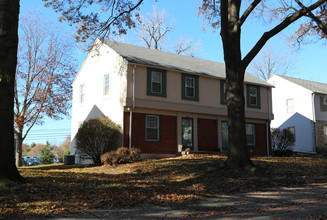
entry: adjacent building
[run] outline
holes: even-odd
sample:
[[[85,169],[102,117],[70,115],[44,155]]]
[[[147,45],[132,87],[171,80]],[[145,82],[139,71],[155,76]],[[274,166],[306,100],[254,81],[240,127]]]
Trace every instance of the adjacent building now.
[[[127,147],[136,147],[141,149],[143,154],[150,155],[172,155],[188,148],[193,151],[227,151],[228,140],[227,113],[225,94],[225,64],[196,58],[105,40],[101,43],[98,39],[94,48],[90,51],[73,83],[72,132],[72,141],[71,152],[75,154],[75,143],[74,138],[81,123],[85,120],[104,116],[110,118],[121,126],[122,132],[121,145]],[[268,155],[270,150],[270,123],[272,119],[271,90],[272,86],[264,81],[246,73],[244,90],[246,101],[246,122],[247,142],[250,152],[257,155]]]
[[[309,152],[326,151],[327,147],[327,84],[290,77],[278,75],[274,75],[267,81],[275,87],[272,89],[273,111],[275,118],[271,123],[271,127],[276,128],[287,129],[295,135],[295,143],[293,147],[293,151],[304,152]]]

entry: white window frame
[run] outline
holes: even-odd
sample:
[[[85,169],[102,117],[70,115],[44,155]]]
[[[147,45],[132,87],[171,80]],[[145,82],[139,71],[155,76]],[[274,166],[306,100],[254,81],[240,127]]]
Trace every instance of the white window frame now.
[[[251,123],[246,123],[246,138],[247,146],[255,146],[256,142],[256,128],[255,124]],[[253,142],[251,143],[248,142],[248,135],[253,135]],[[253,133],[251,134],[248,133],[249,129],[248,131],[248,126],[252,126],[252,129],[251,129]]]
[[[253,86],[249,86],[249,97],[250,101],[249,99],[249,104],[252,106],[257,106],[258,104],[258,88]],[[253,89],[255,91],[255,95],[251,94],[251,89]],[[255,97],[255,103],[252,103],[252,101],[251,97]]]
[[[327,144],[327,126],[323,126],[324,142],[324,144]]]
[[[286,99],[286,109],[287,113],[294,113],[294,100],[292,99]]]
[[[162,88],[163,90],[162,85],[163,77],[161,72],[156,71],[152,71],[151,74],[151,93],[158,94],[162,94]],[[154,91],[153,88],[153,83],[159,83],[160,85],[160,91],[158,92],[159,91]],[[158,74],[160,75],[160,79],[159,82],[156,82],[154,79],[154,74]]]
[[[185,97],[194,98],[195,98],[195,79],[194,77],[190,77],[186,76],[185,79]],[[193,89],[193,96],[189,96],[187,93],[187,89],[189,88]],[[188,80],[192,80],[192,86],[188,86],[187,80],[188,82]]]
[[[80,103],[84,103],[85,101],[85,84],[84,83],[80,85],[79,88],[79,101]]]
[[[145,137],[146,141],[153,142],[158,142],[160,139],[160,117],[157,115],[146,115],[145,127],[146,127]],[[157,139],[152,139],[148,138],[148,129],[156,129],[157,131]],[[153,119],[155,118],[157,123],[155,124],[158,126],[152,126],[154,127],[149,126],[148,121],[151,117]]]
[[[105,74],[107,75],[104,75],[103,82],[103,94],[104,96],[108,96],[110,92],[109,93],[110,85],[109,87],[110,83],[110,79],[109,74]],[[106,80],[108,77],[108,81]]]
[[[295,126],[291,126],[287,128],[288,131],[293,134],[294,138],[294,141],[296,141],[296,135]],[[293,130],[293,131],[292,132],[292,130]]]
[[[325,96],[321,96],[321,100],[320,98],[321,104],[321,111],[323,112],[327,111],[327,97]]]

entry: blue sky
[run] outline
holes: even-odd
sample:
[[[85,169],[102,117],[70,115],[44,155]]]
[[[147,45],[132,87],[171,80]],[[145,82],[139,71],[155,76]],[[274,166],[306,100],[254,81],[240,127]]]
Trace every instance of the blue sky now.
[[[169,36],[169,42],[172,43],[181,37],[189,38],[200,44],[200,49],[194,54],[200,58],[220,62],[224,62],[221,40],[219,32],[213,32],[211,28],[207,27],[205,33],[202,29],[202,18],[197,16],[197,12],[199,0],[192,1],[188,0],[159,0],[157,3],[153,0],[145,0],[141,10],[142,15],[152,12],[155,4],[158,10],[165,9],[167,13],[174,22],[175,29]],[[327,77],[325,65],[326,59],[326,46],[321,41],[314,44],[302,46],[300,49],[291,53],[287,43],[286,37],[296,28],[296,24],[290,26],[287,30],[276,36],[268,42],[269,46],[282,55],[284,53],[291,54],[296,61],[294,68],[290,76],[327,83]],[[48,139],[51,144],[59,145],[70,133],[70,118],[66,118],[60,121],[50,120],[46,120],[42,126],[36,126],[31,130],[24,143],[29,144],[33,142],[38,143],[45,143]],[[268,30],[267,25],[260,21],[254,20],[249,20],[243,28],[242,39],[242,54],[245,55],[263,33]],[[56,22],[59,15],[55,13],[52,9],[44,8],[42,0],[21,0],[21,14],[25,13],[29,10],[38,10],[48,18]],[[86,53],[76,48],[76,57],[78,60],[78,69],[86,58]],[[124,38],[126,43],[138,43],[137,37],[131,32]],[[61,27],[69,30],[71,28],[64,22]]]

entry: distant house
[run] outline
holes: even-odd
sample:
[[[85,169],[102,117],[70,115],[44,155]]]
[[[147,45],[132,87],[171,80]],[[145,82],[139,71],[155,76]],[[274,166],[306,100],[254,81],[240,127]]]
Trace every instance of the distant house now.
[[[136,147],[141,149],[143,154],[160,155],[172,155],[187,148],[193,151],[227,151],[227,112],[225,96],[225,68],[224,64],[131,45],[105,40],[102,44],[90,52],[84,62],[73,83],[72,138],[71,152],[75,154],[75,143],[74,138],[78,130],[79,125],[85,120],[105,116],[113,120],[122,127],[122,136],[121,145],[127,147]],[[268,155],[270,150],[269,131],[272,117],[271,104],[271,85],[249,74],[246,74],[244,91],[246,95],[246,126],[248,147],[253,154]]]
[[[304,152],[315,152],[318,150],[323,151],[327,149],[327,84],[279,75],[274,75],[267,81],[274,86],[272,91],[273,101],[273,111],[275,118],[271,124],[272,127],[284,129],[285,128],[292,132],[295,136],[295,143],[293,147],[293,151]]]

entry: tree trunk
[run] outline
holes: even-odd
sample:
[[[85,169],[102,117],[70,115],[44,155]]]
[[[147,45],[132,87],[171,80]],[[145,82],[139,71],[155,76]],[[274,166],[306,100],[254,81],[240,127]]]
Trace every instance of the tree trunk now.
[[[225,163],[226,166],[233,169],[238,169],[245,167],[254,166],[250,158],[246,143],[245,122],[245,109],[244,86],[244,76],[246,67],[242,65],[241,46],[240,42],[241,36],[241,27],[239,23],[239,12],[241,4],[241,0],[223,0],[221,3],[221,34],[223,45],[226,73],[227,108],[228,114],[228,157]]]
[[[19,0],[0,0],[0,138],[0,182],[8,180],[16,182],[24,182],[24,178],[19,173],[15,165],[14,154],[14,100],[14,87],[17,58],[18,36],[19,3]]]
[[[22,131],[19,131],[18,135],[16,132],[17,136],[16,143],[16,167],[21,167],[22,165],[22,143],[23,145]]]

